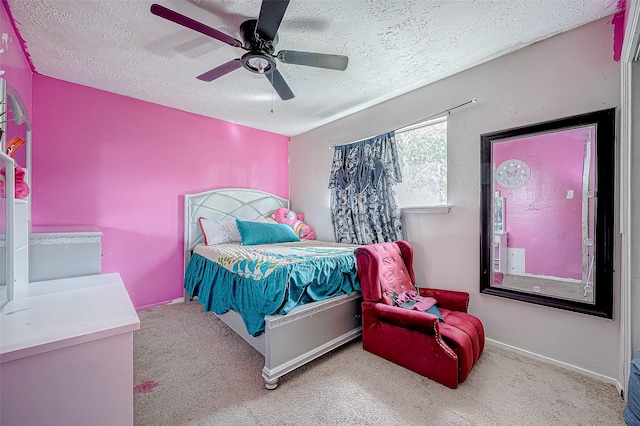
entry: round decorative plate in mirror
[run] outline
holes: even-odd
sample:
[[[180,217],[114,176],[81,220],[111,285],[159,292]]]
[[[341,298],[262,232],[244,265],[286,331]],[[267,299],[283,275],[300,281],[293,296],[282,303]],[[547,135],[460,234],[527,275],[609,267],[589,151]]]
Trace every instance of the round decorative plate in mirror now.
[[[530,174],[530,167],[524,161],[516,159],[509,159],[499,165],[495,172],[495,179],[498,184],[505,188],[517,188],[522,186],[529,180]]]

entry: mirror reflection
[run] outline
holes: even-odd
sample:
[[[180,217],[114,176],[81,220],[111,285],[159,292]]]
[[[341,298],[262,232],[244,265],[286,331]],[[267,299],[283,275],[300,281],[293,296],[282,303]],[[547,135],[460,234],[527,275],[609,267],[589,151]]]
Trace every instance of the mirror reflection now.
[[[494,274],[493,285],[501,285],[508,288],[593,303],[592,280],[593,261],[594,203],[594,148],[595,125],[497,142],[493,143],[494,183]]]
[[[483,223],[488,223],[482,234],[482,261],[481,290],[487,293],[610,317],[612,308],[612,256],[614,109],[495,133],[482,136],[483,149]]]

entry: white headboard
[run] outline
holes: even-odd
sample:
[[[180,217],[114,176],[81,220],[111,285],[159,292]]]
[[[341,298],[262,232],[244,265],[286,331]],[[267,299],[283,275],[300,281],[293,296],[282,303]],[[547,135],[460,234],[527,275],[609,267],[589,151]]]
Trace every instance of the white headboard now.
[[[185,209],[184,246],[186,259],[195,246],[203,241],[198,219],[202,217],[214,220],[220,220],[234,218],[245,220],[250,220],[269,216],[278,208],[282,207],[289,208],[288,200],[269,193],[257,190],[240,188],[226,188],[185,195]]]

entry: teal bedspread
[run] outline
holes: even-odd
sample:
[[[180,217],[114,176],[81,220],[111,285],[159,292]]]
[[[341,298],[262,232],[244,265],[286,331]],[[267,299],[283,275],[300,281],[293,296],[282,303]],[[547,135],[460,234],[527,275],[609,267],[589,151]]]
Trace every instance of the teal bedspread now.
[[[204,310],[222,314],[231,309],[241,315],[248,333],[255,336],[263,332],[265,327],[264,316],[274,314],[286,314],[299,305],[361,290],[357,277],[357,269],[353,252],[356,247],[322,242],[303,242],[301,243],[271,244],[252,246],[242,246],[235,244],[222,244],[215,246],[199,246],[191,258],[186,272],[184,286],[186,291],[204,305]]]

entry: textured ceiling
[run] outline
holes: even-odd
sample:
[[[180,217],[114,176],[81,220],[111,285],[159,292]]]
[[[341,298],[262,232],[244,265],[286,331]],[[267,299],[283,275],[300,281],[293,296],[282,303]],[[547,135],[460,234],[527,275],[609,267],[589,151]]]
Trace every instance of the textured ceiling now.
[[[297,97],[282,102],[265,77],[240,68],[212,82],[201,82],[195,76],[242,55],[244,51],[151,14],[149,10],[153,0],[7,0],[37,72],[44,75],[179,109],[289,136],[296,135],[547,37],[615,13],[616,0],[402,0],[291,0],[279,30],[276,51],[286,49],[346,55],[350,61],[345,72],[278,63],[278,68]],[[238,27],[245,19],[258,17],[261,0],[156,0],[155,2],[239,39]]]

